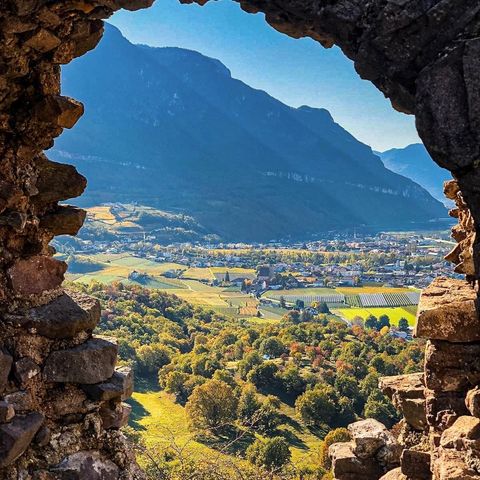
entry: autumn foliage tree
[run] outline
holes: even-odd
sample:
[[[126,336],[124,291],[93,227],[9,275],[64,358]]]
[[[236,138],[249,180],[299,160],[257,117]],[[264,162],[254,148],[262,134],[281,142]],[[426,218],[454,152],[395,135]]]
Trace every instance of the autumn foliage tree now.
[[[232,389],[229,385],[222,381],[212,379],[195,388],[186,405],[186,412],[191,426],[197,430],[215,430],[225,426],[233,422],[236,418],[238,401]]]

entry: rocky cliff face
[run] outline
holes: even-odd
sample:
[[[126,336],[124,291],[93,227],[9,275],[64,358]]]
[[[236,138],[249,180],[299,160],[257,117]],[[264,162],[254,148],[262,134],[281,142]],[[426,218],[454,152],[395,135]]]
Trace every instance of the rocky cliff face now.
[[[83,112],[82,105],[60,93],[60,66],[94,47],[102,35],[102,20],[118,9],[148,7],[153,0],[3,0],[0,5],[0,470],[0,478],[29,480],[74,479],[133,479],[141,476],[118,428],[125,422],[129,409],[121,402],[132,392],[130,371],[115,368],[116,346],[113,341],[91,336],[100,313],[96,301],[63,291],[61,285],[66,265],[52,258],[51,239],[58,234],[76,234],[84,219],[84,212],[74,207],[61,206],[57,203],[82,194],[86,180],[72,167],[49,161],[42,153],[65,128],[72,128]],[[460,220],[452,235],[459,243],[448,257],[473,284],[480,276],[480,262],[475,230],[480,218],[479,143],[480,92],[478,80],[480,69],[480,4],[466,0],[274,0],[240,0],[242,7],[249,12],[265,11],[268,23],[291,36],[310,36],[328,47],[336,43],[354,62],[359,73],[383,91],[397,109],[416,115],[419,132],[434,160],[452,172],[457,180],[446,185],[446,195],[457,204],[451,215]],[[424,375],[382,380],[383,386],[405,417],[404,430],[398,439],[372,420],[350,426],[353,443],[331,447],[336,479],[376,479],[388,471],[383,479],[480,479],[479,323],[477,293],[464,281],[437,280],[423,295],[417,335],[429,338]]]

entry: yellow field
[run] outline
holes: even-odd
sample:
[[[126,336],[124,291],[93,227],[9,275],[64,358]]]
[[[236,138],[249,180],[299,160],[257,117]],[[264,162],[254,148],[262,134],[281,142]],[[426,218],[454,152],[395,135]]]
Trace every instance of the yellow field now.
[[[100,221],[112,225],[116,223],[117,221],[116,217],[112,214],[109,206],[95,206],[97,207],[87,208],[87,215],[91,218],[95,220]]]
[[[416,322],[416,316],[413,312],[414,308],[410,307],[402,308],[404,307],[397,307],[393,308],[349,308],[332,310],[332,312],[348,320],[353,320],[356,316],[366,319],[370,314],[378,317],[385,314],[389,317],[392,325],[398,325],[399,320],[403,317],[407,319],[410,326],[414,326]]]

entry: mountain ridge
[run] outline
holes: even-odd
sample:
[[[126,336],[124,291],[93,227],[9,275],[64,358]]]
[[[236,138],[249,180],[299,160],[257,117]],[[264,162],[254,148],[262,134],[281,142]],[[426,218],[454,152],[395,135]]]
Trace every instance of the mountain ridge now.
[[[443,191],[443,183],[451,178],[451,174],[447,170],[440,167],[432,160],[424,145],[420,143],[415,143],[402,148],[395,148],[382,152],[376,152],[380,157],[387,168],[392,171],[401,175],[406,176],[426,189],[433,197],[447,205],[452,204],[445,197]]]
[[[90,185],[81,203],[91,205],[106,202],[138,202],[165,210],[189,214],[208,230],[227,240],[260,241],[283,238],[305,238],[320,232],[357,227],[374,228],[409,227],[446,216],[442,206],[417,184],[386,169],[379,157],[335,122],[327,110],[304,106],[298,108],[290,107],[232,77],[229,69],[220,62],[195,52],[174,47],[156,48],[129,43],[115,27],[107,26],[104,38],[97,49],[64,69],[64,92],[85,102],[86,113],[74,130],[63,133],[51,152],[54,159],[71,161],[90,178]]]

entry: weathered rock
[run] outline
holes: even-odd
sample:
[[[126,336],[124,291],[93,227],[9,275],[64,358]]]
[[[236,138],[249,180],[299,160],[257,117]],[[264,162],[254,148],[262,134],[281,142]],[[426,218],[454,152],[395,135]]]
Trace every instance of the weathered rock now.
[[[426,398],[426,410],[428,423],[440,431],[450,427],[458,417],[469,414],[465,404],[464,392],[452,392],[432,391],[427,389],[425,390]]]
[[[69,349],[61,350],[53,352],[46,361],[43,373],[44,378],[46,382],[89,384],[95,384],[106,380],[113,375],[117,352],[117,344],[100,338],[94,338],[79,346]]]
[[[353,451],[358,458],[363,459],[374,457],[383,447],[391,448],[397,450],[396,441],[392,434],[387,430],[385,426],[375,419],[367,419],[349,425],[348,428],[352,439]],[[399,459],[399,453],[398,451],[397,462]]]
[[[40,294],[46,291],[58,288],[63,281],[67,266],[65,262],[56,260],[50,257],[37,255],[26,259],[22,259],[18,261],[7,271],[11,282],[13,291],[17,294],[23,295]]]
[[[444,449],[452,449],[463,450],[467,448],[470,441],[476,441],[480,440],[480,419],[472,416],[463,416],[458,418],[452,426],[442,433],[440,444]]]
[[[397,468],[390,471],[380,478],[380,480],[412,480],[410,479],[409,479],[402,473],[400,468]]]
[[[14,374],[17,381],[21,384],[23,384],[40,373],[41,369],[30,357],[24,357],[15,362],[14,369]]]
[[[36,435],[35,434],[34,440],[39,447],[44,447],[48,445],[50,443],[51,437],[51,431],[48,427],[44,425],[39,430]]]
[[[11,422],[6,424],[0,425],[0,468],[8,465],[12,463],[27,449],[35,435],[41,426],[44,420],[43,416],[38,413],[32,413],[25,416],[15,416]]]
[[[30,37],[25,43],[25,45],[43,53],[45,53],[55,48],[61,44],[61,40],[52,33],[45,29],[40,29]]]
[[[63,128],[72,128],[84,112],[83,105],[79,102],[68,97],[57,95],[51,95],[44,98],[40,104],[36,106],[35,113],[40,121],[53,123]]]
[[[10,393],[4,397],[4,400],[10,404],[17,412],[27,412],[33,408],[33,401],[32,392],[25,390],[20,390],[15,392]]]
[[[427,343],[425,355],[425,366],[426,370],[425,381],[426,387],[432,390],[443,391],[452,391],[465,392],[480,383],[480,343],[462,344],[453,344],[449,342],[441,341],[431,341]]]
[[[38,189],[38,193],[32,197],[32,202],[40,206],[80,196],[86,188],[86,178],[79,174],[75,167],[70,165],[66,165],[48,160],[42,153],[36,159],[36,166],[39,170],[36,184]]]
[[[13,361],[13,357],[1,349],[0,348],[0,393],[2,393],[6,387],[8,383],[8,379],[11,369]]]
[[[70,291],[65,291],[65,293],[58,297],[48,304],[15,314],[6,315],[6,320],[15,326],[20,327],[28,328],[39,334],[48,338],[69,338],[84,330],[91,331],[97,324],[100,319],[101,310],[99,301],[94,298],[78,292]]]
[[[15,411],[12,405],[5,401],[0,401],[0,423],[6,423],[10,421],[15,415]]]
[[[47,214],[41,219],[40,226],[44,228],[56,236],[59,235],[76,235],[82,226],[86,216],[86,212],[85,210],[70,206],[60,206],[53,212]]]
[[[422,293],[417,316],[417,322],[414,333],[415,337],[437,340],[445,340],[451,342],[471,342],[480,341],[480,319],[479,315],[477,293],[468,283],[463,280],[449,279],[440,277],[434,280]]]
[[[125,403],[116,404],[114,408],[110,408],[107,406],[102,407],[99,412],[102,420],[103,428],[108,429],[119,429],[127,425],[132,410],[131,406]]]
[[[403,375],[392,377],[381,377],[379,385],[380,389],[391,399],[394,406],[398,410],[403,414],[406,422],[416,430],[423,430],[427,427],[426,411],[423,380],[424,376],[423,372],[407,375]]]
[[[415,479],[416,480],[430,480],[432,477],[432,473],[430,468],[431,456],[429,452],[425,452],[413,449],[406,449],[402,451],[401,462],[401,471],[406,477]]]
[[[472,416],[480,418],[480,387],[477,386],[473,389],[469,391],[466,396],[465,403],[467,408]]]
[[[85,391],[92,400],[99,401],[107,401],[119,398],[124,400],[130,397],[133,392],[133,373],[131,367],[121,367],[116,370],[111,378],[104,382],[91,385],[82,385],[83,390]]]
[[[60,463],[53,471],[59,480],[118,480],[119,476],[119,469],[113,462],[101,456],[98,452],[92,451],[82,451],[69,456]]]
[[[329,453],[332,463],[332,471],[335,478],[343,480],[375,480],[380,478],[384,472],[380,466],[373,458],[360,459],[354,454],[352,443],[337,443],[330,446]]]
[[[465,453],[463,452],[452,449],[445,449],[447,450],[442,450],[438,460],[433,463],[433,471],[435,480],[478,480],[479,474],[473,470],[466,464],[465,457]]]

